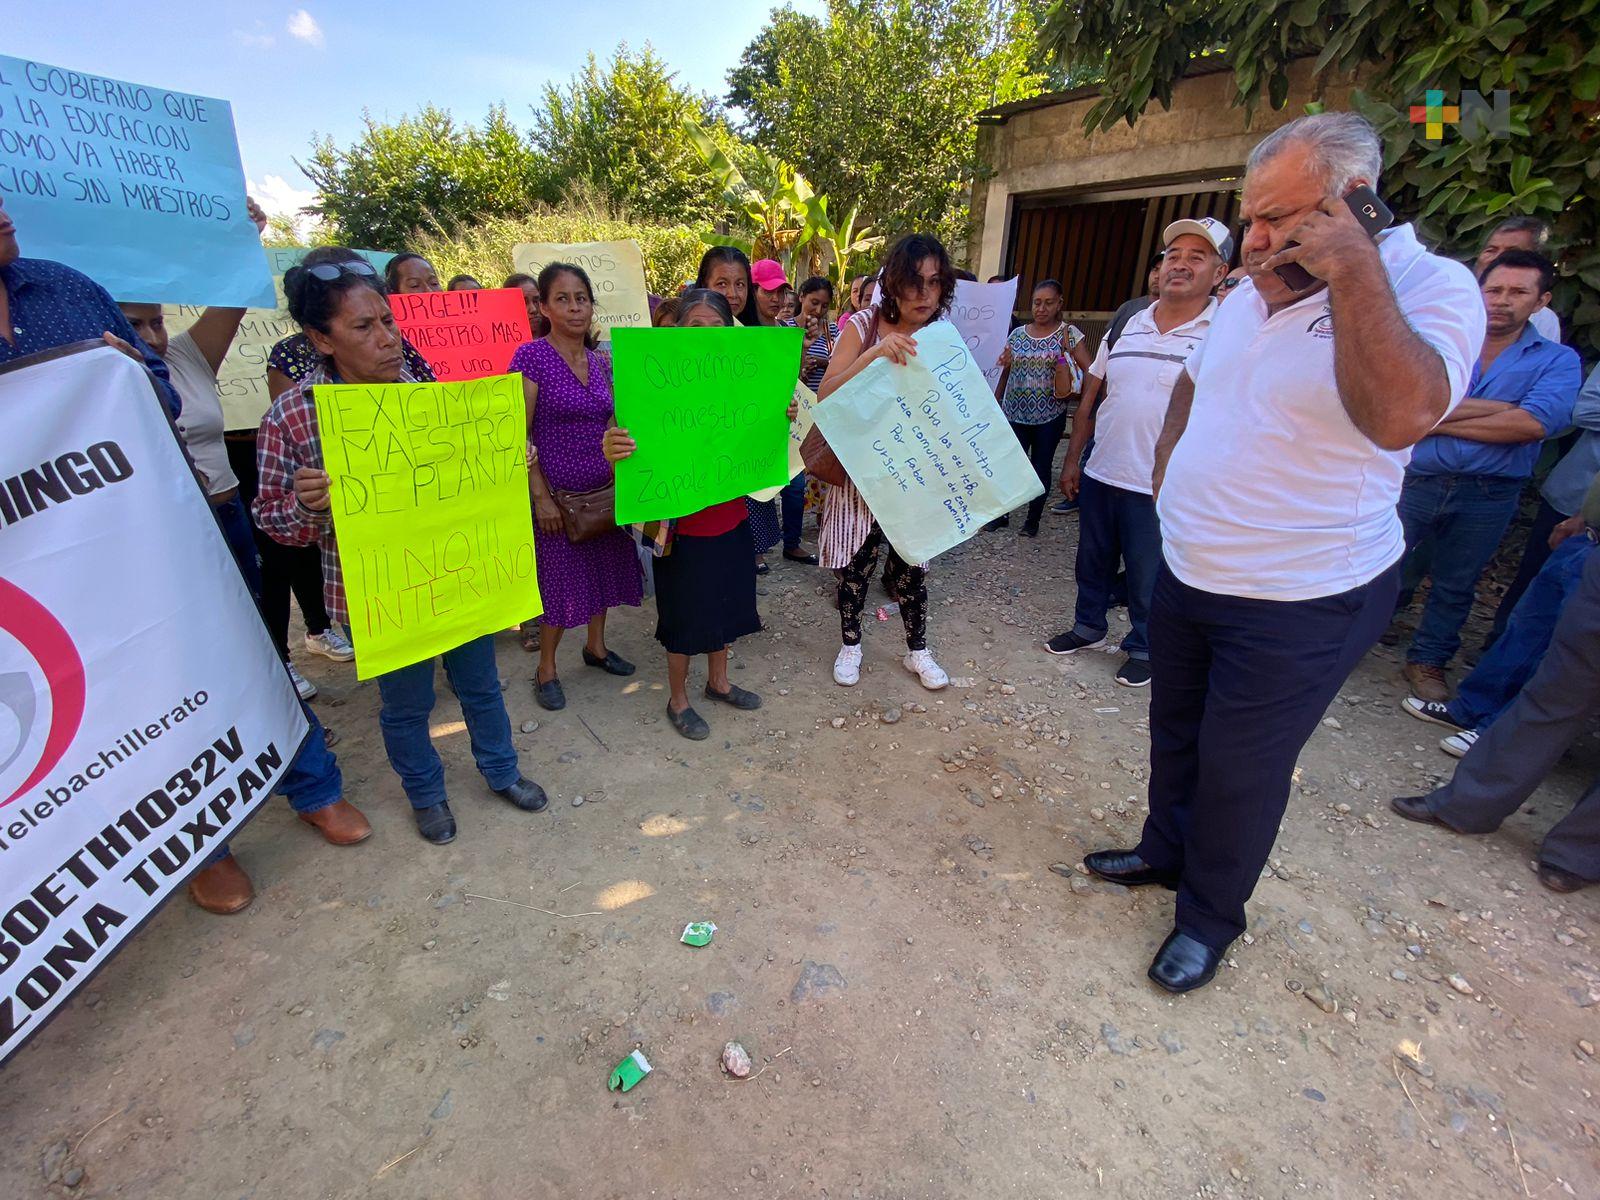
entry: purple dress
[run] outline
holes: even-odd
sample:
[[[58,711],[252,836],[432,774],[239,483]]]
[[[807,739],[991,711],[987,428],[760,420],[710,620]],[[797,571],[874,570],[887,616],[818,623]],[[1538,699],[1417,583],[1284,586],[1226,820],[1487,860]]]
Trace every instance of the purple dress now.
[[[542,338],[519,346],[508,370],[518,372],[538,386],[531,437],[547,481],[553,489],[580,492],[601,487],[612,481],[612,470],[602,454],[602,437],[614,413],[609,362],[593,350],[587,352],[589,386],[582,386],[560,353]],[[535,527],[537,574],[544,607],[540,622],[557,628],[577,628],[615,605],[640,606],[642,598],[642,574],[634,543],[625,530],[616,530],[581,544],[570,543],[563,533],[547,534]]]

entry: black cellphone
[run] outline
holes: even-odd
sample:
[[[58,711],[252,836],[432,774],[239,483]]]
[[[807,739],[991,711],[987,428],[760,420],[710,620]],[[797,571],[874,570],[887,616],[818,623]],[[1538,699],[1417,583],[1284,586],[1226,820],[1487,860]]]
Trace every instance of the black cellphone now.
[[[1374,237],[1393,222],[1393,213],[1370,187],[1362,185],[1349,192],[1343,200],[1369,235]],[[1288,263],[1274,269],[1274,273],[1292,290],[1299,292],[1310,288],[1320,281],[1298,263]],[[1291,240],[1286,246],[1299,245]]]

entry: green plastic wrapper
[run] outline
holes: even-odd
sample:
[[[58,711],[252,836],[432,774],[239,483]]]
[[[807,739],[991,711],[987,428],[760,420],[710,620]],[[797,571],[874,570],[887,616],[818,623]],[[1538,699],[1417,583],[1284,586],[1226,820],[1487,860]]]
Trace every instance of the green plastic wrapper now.
[[[641,1051],[636,1050],[622,1060],[612,1072],[608,1081],[608,1090],[620,1090],[626,1093],[654,1069]]]
[[[710,943],[717,928],[714,923],[707,921],[690,922],[686,927],[680,939],[682,943],[697,947],[702,947]]]

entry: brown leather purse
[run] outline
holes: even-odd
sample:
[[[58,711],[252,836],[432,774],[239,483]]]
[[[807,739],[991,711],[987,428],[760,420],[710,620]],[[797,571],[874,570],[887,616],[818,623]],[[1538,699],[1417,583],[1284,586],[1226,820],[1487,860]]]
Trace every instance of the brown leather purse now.
[[[803,440],[801,447],[801,456],[808,474],[831,486],[842,486],[850,481],[848,474],[827,442],[819,426],[814,425]],[[861,351],[864,352],[878,341],[878,309],[874,307],[868,334],[863,340]]]
[[[563,530],[570,544],[582,544],[620,528],[615,519],[615,484],[609,484],[582,493],[551,488],[551,494],[561,514]]]

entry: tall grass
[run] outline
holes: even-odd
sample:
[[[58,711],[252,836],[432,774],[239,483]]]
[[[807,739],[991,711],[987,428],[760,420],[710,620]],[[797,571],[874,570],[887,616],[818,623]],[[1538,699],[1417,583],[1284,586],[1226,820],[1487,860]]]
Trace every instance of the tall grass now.
[[[496,287],[512,272],[512,247],[519,242],[579,243],[631,239],[638,241],[644,258],[647,287],[656,295],[673,296],[685,281],[693,279],[705,247],[696,231],[684,225],[661,225],[641,221],[581,189],[572,190],[558,207],[537,207],[526,216],[486,218],[452,231],[439,227],[421,232],[407,248],[428,258],[442,280],[461,273],[470,274],[486,286]]]

